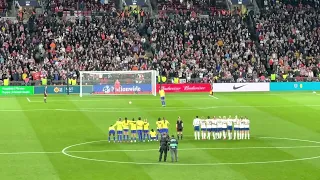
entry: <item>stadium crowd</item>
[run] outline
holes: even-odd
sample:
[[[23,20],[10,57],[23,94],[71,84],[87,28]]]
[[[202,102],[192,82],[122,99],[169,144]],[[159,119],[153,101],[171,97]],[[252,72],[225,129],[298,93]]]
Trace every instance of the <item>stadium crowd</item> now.
[[[150,19],[146,11],[138,14],[134,11],[118,12],[114,10],[106,12],[103,17],[81,18],[59,18],[55,16],[41,15],[32,15],[27,25],[17,21],[0,20],[1,31],[0,36],[0,80],[8,78],[13,81],[38,80],[43,77],[54,80],[62,80],[66,78],[68,72],[77,76],[81,70],[91,71],[140,70],[146,70],[157,69],[163,76],[196,79],[206,82],[214,77],[220,81],[241,81],[245,79],[252,81],[267,81],[270,74],[275,73],[280,76],[287,73],[289,77],[313,78],[319,76],[320,61],[320,29],[319,25],[320,17],[319,9],[308,5],[301,5],[295,6],[280,4],[271,6],[259,16],[255,16],[257,41],[252,40],[245,18],[238,11],[230,12],[223,10],[211,12],[207,15],[203,15],[195,9],[188,9],[172,11],[160,10],[158,18]],[[87,3],[83,3],[92,8],[100,8]],[[52,1],[54,5],[59,5],[59,1]]]

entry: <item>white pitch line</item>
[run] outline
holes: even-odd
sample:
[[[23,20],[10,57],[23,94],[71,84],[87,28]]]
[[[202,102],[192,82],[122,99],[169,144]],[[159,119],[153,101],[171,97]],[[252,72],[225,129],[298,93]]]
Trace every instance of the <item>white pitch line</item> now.
[[[220,99],[218,97],[214,96],[209,96],[216,99]]]
[[[132,100],[143,101],[159,101],[159,99],[152,99],[154,98],[146,99],[130,99],[131,98],[124,99],[117,99],[112,98],[108,99],[99,99],[93,100],[95,99],[83,100],[71,100],[73,99],[67,100],[50,100],[50,102],[103,102],[118,101],[116,100],[121,101],[127,101],[129,99],[132,101]],[[186,97],[184,98],[172,98],[172,100],[190,100]],[[43,101],[32,101],[32,103],[43,103]],[[210,98],[196,98],[199,99],[207,99],[207,100]],[[169,99],[168,97],[167,99]]]
[[[31,101],[28,97],[26,98],[28,102],[32,102]]]
[[[308,140],[300,139],[288,138],[282,137],[284,138],[278,137],[280,138],[276,137],[258,137],[261,139],[271,139],[286,140],[293,141],[308,142],[318,144],[320,144],[320,142],[316,141]]]
[[[100,141],[95,141],[87,142],[71,145],[67,147],[66,147],[61,151],[63,154],[72,158],[97,162],[115,163],[122,164],[126,164],[147,165],[163,165],[190,166],[205,166],[230,165],[239,165],[260,164],[281,163],[288,162],[292,162],[310,160],[319,159],[320,157],[320,156],[316,156],[303,158],[293,159],[278,160],[268,161],[261,161],[241,162],[234,162],[214,163],[187,163],[189,164],[181,163],[160,163],[144,162],[124,161],[107,160],[101,159],[88,158],[79,156],[72,155],[67,153],[70,148],[83,145],[93,143],[106,141],[107,140],[102,140]],[[277,139],[283,139],[295,141],[307,141],[311,142],[313,141],[298,139],[283,138],[269,137],[264,137],[262,138]],[[320,143],[320,142],[316,142],[319,143]]]
[[[184,148],[180,149],[179,147],[179,151],[184,151],[201,150],[236,150],[255,149],[291,149],[310,148],[320,148],[320,146],[292,146],[290,147],[243,147],[219,148]],[[113,152],[139,152],[156,151],[160,149],[137,149],[135,150],[105,150],[87,151],[67,151],[65,152],[74,153],[94,153]]]
[[[15,155],[36,154],[59,154],[68,152],[71,153],[89,153],[110,152],[136,152],[155,151],[159,149],[141,149],[135,150],[131,149],[123,150],[106,150],[86,151],[80,151],[82,150],[76,151],[66,151],[69,149],[73,147],[89,144],[100,142],[105,142],[109,140],[101,140],[99,141],[94,141],[81,143],[69,146],[65,148],[61,151],[54,151],[44,152],[46,151],[40,152],[10,152],[0,152],[0,155]],[[199,150],[233,150],[254,149],[291,149],[312,148],[320,148],[320,146],[292,146],[274,147],[270,146],[272,147],[240,147],[220,148],[186,148],[178,149],[182,151]],[[316,141],[300,139],[289,138],[265,137],[259,137],[257,138],[264,139],[271,139],[286,140],[293,141],[308,142],[318,144],[320,144],[320,142]]]
[[[0,155],[18,155],[33,154],[59,154],[62,152],[58,151],[60,152],[56,151],[58,152],[0,152]]]
[[[218,148],[187,148],[179,149],[179,151],[184,151],[203,150],[236,150],[255,149],[292,149],[311,148],[320,148],[320,146],[292,146],[288,147],[242,147]],[[156,151],[160,149],[127,149],[125,150],[102,150],[88,151],[82,150],[76,151],[66,151],[64,152],[73,153],[95,153],[114,152],[141,152]],[[56,151],[58,152],[0,152],[0,155],[16,155],[35,154],[59,154],[63,153],[60,151]]]
[[[19,112],[38,111],[51,111],[55,110],[55,111],[76,112],[137,112],[146,111],[144,112],[151,111],[168,111],[197,110],[211,109],[224,108],[274,108],[278,107],[281,108],[302,107],[320,107],[320,105],[274,105],[276,106],[271,105],[253,106],[255,105],[251,106],[221,106],[201,107],[197,107],[199,108],[193,107],[188,108],[178,107],[169,107],[158,109],[160,108],[146,109],[142,107],[140,108],[119,108],[121,107],[115,108],[90,108],[70,109],[0,109],[0,112]]]
[[[67,100],[63,97],[55,97],[50,100],[50,102],[99,102],[119,101],[127,100],[126,99],[130,98],[131,102],[132,100],[145,101],[158,101],[159,99],[151,97],[149,98],[134,98],[126,97],[125,99],[112,96],[113,97],[108,96],[108,98],[101,98],[101,96],[91,96],[93,97],[88,96],[88,98],[84,97],[80,99],[69,99]],[[310,93],[260,93],[262,94],[256,93],[247,93],[240,92],[236,93],[230,93],[226,94],[229,96],[232,95],[259,96],[270,96],[285,95],[289,95],[306,94],[310,95]],[[200,97],[196,99],[207,99],[212,98],[219,99],[218,97],[214,96],[206,97],[206,95],[195,95],[189,94],[183,95],[179,94],[179,95],[172,96],[168,96],[166,97],[167,99],[178,100],[190,100],[187,98],[192,97]],[[35,100],[31,102],[34,103],[43,103],[43,101],[39,100]],[[224,93],[219,92],[217,94],[227,95]],[[87,99],[90,97],[92,99]]]

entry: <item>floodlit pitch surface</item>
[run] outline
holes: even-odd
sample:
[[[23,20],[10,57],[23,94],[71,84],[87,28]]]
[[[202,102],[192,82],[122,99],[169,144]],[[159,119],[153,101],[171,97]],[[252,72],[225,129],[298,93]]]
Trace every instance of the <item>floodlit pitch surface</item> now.
[[[40,180],[52,180],[56,179],[71,180],[147,180],[190,179],[194,180],[211,179],[259,180],[263,179],[320,180],[320,95],[309,92],[301,93],[217,93],[214,97],[210,97],[206,94],[180,94],[167,96],[167,107],[162,109],[159,97],[147,96],[89,96],[81,98],[75,95],[69,96],[52,95],[48,97],[48,103],[44,104],[41,96],[0,97],[0,179],[7,180],[15,179]],[[139,116],[149,119],[152,128],[156,128],[154,123],[158,117],[166,117],[171,123],[170,132],[175,132],[175,123],[178,116],[183,118],[185,129],[185,136],[179,145],[179,163],[158,163],[158,142],[140,143],[107,143],[107,137],[108,127],[119,117],[137,118]],[[216,116],[231,115],[248,116],[251,121],[251,139],[239,141],[207,141],[195,141],[193,137],[192,119],[196,116]]]

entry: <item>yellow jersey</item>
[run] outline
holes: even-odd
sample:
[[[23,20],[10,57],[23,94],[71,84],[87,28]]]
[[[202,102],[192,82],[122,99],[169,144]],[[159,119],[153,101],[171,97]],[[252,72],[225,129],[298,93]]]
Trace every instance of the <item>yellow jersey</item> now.
[[[163,90],[159,90],[159,93],[160,97],[165,97],[165,91]]]
[[[145,130],[149,130],[149,123],[147,122],[145,122],[143,126],[144,131]]]
[[[123,129],[128,130],[129,128],[130,122],[128,120],[126,123],[124,120],[122,124],[123,128]]]
[[[153,131],[150,132],[150,137],[153,138],[157,137],[156,136],[156,132],[155,131],[151,132]]]
[[[136,125],[137,123],[137,130],[143,130],[143,128],[144,122],[141,120],[137,120]]]
[[[133,130],[137,130],[137,126],[136,121],[130,121],[130,129]]]
[[[109,129],[109,131],[115,131],[115,130],[114,126],[110,126]]]
[[[162,129],[162,121],[157,121],[156,123],[157,129]]]
[[[122,123],[123,125],[122,121],[117,121],[114,126],[116,126],[117,131],[122,131],[123,130],[123,126]]]
[[[166,120],[164,121],[162,121],[162,128],[164,129],[168,129],[168,126],[171,124]]]

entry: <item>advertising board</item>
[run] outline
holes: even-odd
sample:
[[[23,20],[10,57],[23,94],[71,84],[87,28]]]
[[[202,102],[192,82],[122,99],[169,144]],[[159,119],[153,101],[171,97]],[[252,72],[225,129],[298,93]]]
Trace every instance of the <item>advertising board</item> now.
[[[211,89],[211,84],[207,83],[197,83],[193,84],[161,84],[161,87],[163,87],[165,91],[165,92],[172,93],[177,92],[175,93],[184,92],[209,92]],[[157,92],[159,91],[160,87],[159,83],[157,86]]]
[[[34,93],[34,87],[32,86],[0,86],[0,95],[33,95]]]
[[[48,86],[47,90],[48,92],[48,94],[65,94],[69,91],[70,94],[79,94],[80,92],[80,86],[69,86],[69,88],[66,86]],[[44,86],[36,86],[34,90],[35,94],[43,94],[44,92]],[[92,93],[92,86],[84,86],[82,87],[83,93]]]
[[[213,85],[213,91],[216,92],[265,92],[270,91],[270,83],[216,83],[214,84]]]
[[[150,84],[122,84],[118,92],[116,93],[123,94],[151,94],[152,92],[152,85]],[[116,94],[114,85],[108,84],[106,85],[94,85],[93,88],[93,94]]]
[[[320,90],[320,82],[277,82],[273,83],[270,83],[270,91],[313,91]]]

